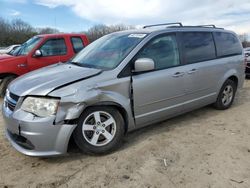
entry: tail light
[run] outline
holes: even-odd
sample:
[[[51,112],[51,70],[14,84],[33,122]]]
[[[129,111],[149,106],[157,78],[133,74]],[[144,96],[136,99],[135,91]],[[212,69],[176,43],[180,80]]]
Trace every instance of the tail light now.
[[[245,67],[249,67],[247,65],[247,59],[249,55],[247,54],[245,54],[244,63]]]

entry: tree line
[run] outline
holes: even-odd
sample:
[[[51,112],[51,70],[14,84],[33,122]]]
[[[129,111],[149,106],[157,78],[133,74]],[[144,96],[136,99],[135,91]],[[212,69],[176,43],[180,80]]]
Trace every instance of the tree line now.
[[[55,33],[60,32],[56,29],[50,28],[35,28],[33,27],[29,24],[25,22],[20,19],[15,19],[11,21],[6,20],[0,17],[0,46],[7,46],[13,44],[21,44],[33,36],[39,34],[51,33]]]
[[[250,47],[250,42],[248,38],[248,36],[245,32],[244,34],[239,35],[239,37],[241,41],[244,48],[249,47]]]
[[[21,44],[28,40],[30,38],[36,35],[41,34],[48,34],[59,33],[61,32],[57,29],[48,27],[44,28],[35,28],[28,23],[20,19],[15,19],[11,21],[9,21],[0,17],[0,46],[6,46],[14,44]],[[96,25],[85,31],[79,32],[81,33],[85,33],[88,37],[90,42],[91,42],[99,38],[104,35],[114,32],[124,30],[131,29],[135,28],[132,26],[128,26],[120,24],[121,25],[113,25],[109,26],[101,24],[100,25]]]
[[[35,28],[28,23],[20,19],[15,19],[11,21],[9,21],[0,17],[0,46],[6,46],[14,44],[21,44],[28,40],[30,38],[35,35],[42,34],[46,34],[59,33],[61,32],[57,29],[48,27],[42,28]],[[109,26],[102,24],[98,25],[96,25],[85,31],[79,32],[81,33],[85,33],[89,39],[90,43],[97,39],[105,35],[113,32],[125,30],[130,29],[134,29],[134,26],[130,26],[121,24],[117,25],[111,25]],[[244,48],[245,47],[250,47],[250,42],[248,38],[247,34],[241,34],[239,36],[242,42]]]

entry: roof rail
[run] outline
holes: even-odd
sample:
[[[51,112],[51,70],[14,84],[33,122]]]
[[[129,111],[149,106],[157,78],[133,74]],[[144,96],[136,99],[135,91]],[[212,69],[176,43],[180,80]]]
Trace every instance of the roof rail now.
[[[197,25],[197,27],[211,27],[216,28],[216,26],[212,24],[207,24],[209,25]]]
[[[147,25],[143,26],[143,29],[151,27],[163,26],[167,26],[167,28],[183,27],[190,28],[201,27],[205,27],[206,29],[206,27],[210,28],[208,27],[219,29],[225,29],[223,28],[219,28],[214,25],[215,24],[200,25],[185,25],[185,26],[180,22],[175,22],[171,23],[165,23],[161,24]]]
[[[224,30],[224,28],[220,28],[215,26],[216,25],[199,25],[195,26],[187,25],[188,26],[183,26],[180,27],[186,28],[212,28]],[[170,26],[167,28],[177,28],[181,26]]]
[[[151,27],[163,26],[167,25],[165,26],[170,25],[180,25],[178,26],[183,27],[182,23],[178,22],[174,22],[176,23],[165,23],[161,24],[147,25],[143,26],[143,29]]]

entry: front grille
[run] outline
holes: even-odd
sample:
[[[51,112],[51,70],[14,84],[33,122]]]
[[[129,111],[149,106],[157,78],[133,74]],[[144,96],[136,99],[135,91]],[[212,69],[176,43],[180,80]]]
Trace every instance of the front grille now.
[[[14,111],[16,104],[13,104],[8,101],[8,103],[6,100],[6,106],[12,111]]]
[[[14,111],[15,108],[18,100],[19,98],[20,97],[12,93],[7,90],[6,92],[5,99],[4,104],[5,102],[5,107],[12,111]]]
[[[9,93],[10,98],[15,99],[13,100],[18,101],[19,98],[20,97],[10,92]]]

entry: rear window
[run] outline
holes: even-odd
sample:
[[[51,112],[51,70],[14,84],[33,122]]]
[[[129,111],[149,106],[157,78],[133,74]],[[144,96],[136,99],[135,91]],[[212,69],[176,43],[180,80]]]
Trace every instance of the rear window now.
[[[73,46],[74,52],[77,53],[83,49],[84,47],[84,45],[82,39],[79,37],[71,37],[71,41]]]
[[[209,60],[214,59],[216,58],[216,54],[215,47],[213,39],[212,33],[208,32],[186,32],[182,33],[182,46],[184,59],[185,63],[192,63]]]
[[[242,48],[240,43],[236,36],[230,33],[216,32],[214,34],[217,51],[217,55],[220,57],[224,56],[237,55],[242,54]]]

